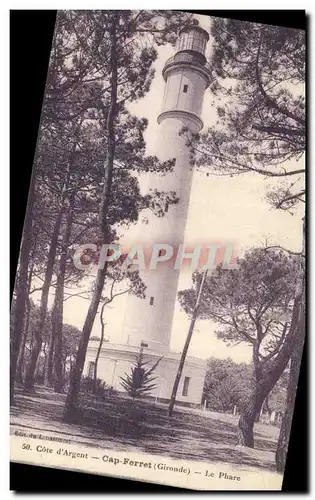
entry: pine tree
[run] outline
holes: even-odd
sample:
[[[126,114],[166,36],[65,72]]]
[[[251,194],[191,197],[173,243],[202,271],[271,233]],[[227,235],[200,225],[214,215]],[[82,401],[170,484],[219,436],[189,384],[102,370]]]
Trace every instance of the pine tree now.
[[[201,319],[209,319],[218,324],[217,337],[230,344],[242,342],[252,347],[253,375],[252,389],[249,394],[244,393],[239,405],[240,414],[238,444],[254,448],[254,423],[265,399],[280,378],[290,358],[298,337],[297,319],[299,306],[295,292],[296,281],[299,274],[300,257],[288,257],[285,253],[258,248],[247,251],[242,259],[238,259],[239,268],[228,272],[219,265],[207,279],[206,290],[201,300],[199,314]],[[185,311],[191,315],[195,302],[196,291],[192,289],[179,292],[179,299]]]
[[[196,164],[208,172],[217,175],[237,175],[248,172],[255,172],[276,182],[268,194],[269,202],[277,209],[290,209],[299,203],[305,201],[305,194],[303,157],[305,149],[305,48],[305,31],[277,26],[259,24],[230,19],[214,18],[212,25],[213,54],[211,58],[213,77],[210,89],[214,98],[212,105],[216,108],[216,119],[213,124],[192,141],[191,145],[196,155]]]
[[[147,125],[147,120],[131,116],[124,106],[131,100],[140,98],[148,89],[153,76],[151,65],[156,57],[156,51],[152,46],[139,53],[140,65],[130,46],[116,62],[118,68],[117,73],[118,98],[115,112],[117,144],[111,182],[104,181],[104,167],[107,163],[109,135],[107,129],[110,105],[110,64],[105,64],[110,46],[109,28],[113,12],[82,12],[60,11],[58,15],[48,75],[35,163],[35,187],[31,200],[34,205],[31,218],[33,234],[37,236],[37,246],[35,254],[29,263],[29,248],[21,252],[20,267],[23,284],[14,290],[18,300],[16,317],[18,321],[13,321],[11,373],[14,380],[16,360],[22,347],[22,335],[27,310],[19,305],[27,302],[27,296],[21,287],[24,283],[27,270],[35,262],[34,274],[42,281],[41,292],[41,315],[35,329],[35,340],[26,373],[25,390],[34,391],[34,375],[42,347],[42,332],[46,314],[49,294],[55,288],[54,314],[56,318],[49,345],[46,375],[46,383],[52,384],[54,371],[58,382],[56,387],[62,389],[61,370],[60,362],[62,350],[63,289],[66,284],[83,277],[71,263],[69,247],[88,241],[98,241],[99,212],[105,188],[111,185],[112,199],[106,215],[110,241],[115,237],[114,224],[129,224],[137,220],[139,211],[144,207],[159,211],[167,203],[175,202],[175,195],[156,192],[141,197],[137,179],[131,175],[131,170],[162,171],[171,167],[171,162],[160,163],[155,157],[144,157],[145,145],[143,134]],[[130,20],[134,14],[129,11],[121,15],[126,21],[120,32],[120,42],[124,43]],[[31,231],[27,230],[24,239],[32,247]],[[146,22],[148,17],[142,12],[137,21]],[[126,67],[132,74],[129,82]],[[136,61],[133,65],[129,63],[133,56]],[[133,85],[135,77],[140,85]],[[138,74],[132,67],[140,68]],[[147,31],[145,37],[151,36]]]
[[[157,158],[145,154],[146,144],[143,135],[147,126],[147,119],[132,116],[128,110],[129,103],[141,99],[149,90],[154,74],[153,64],[157,56],[156,46],[166,42],[175,43],[177,30],[192,22],[192,14],[165,11],[59,11],[53,41],[34,168],[34,186],[28,207],[15,292],[17,306],[12,322],[11,351],[11,388],[13,393],[17,362],[20,352],[24,351],[23,333],[27,324],[27,298],[36,288],[41,291],[41,313],[34,328],[34,337],[26,373],[25,388],[33,392],[36,367],[42,351],[42,332],[48,310],[48,295],[55,289],[54,313],[56,317],[47,355],[47,379],[53,380],[53,371],[59,380],[56,387],[62,386],[60,361],[62,354],[63,287],[77,282],[84,277],[72,264],[70,248],[85,242],[115,241],[117,226],[127,226],[137,221],[139,212],[146,208],[163,217],[165,204],[176,203],[176,194],[153,191],[142,197],[138,181],[134,174],[144,172],[164,173],[173,167],[173,161],[160,163]],[[104,274],[95,287],[96,292],[80,343],[67,406],[70,413],[74,409],[88,341],[97,310]],[[116,17],[116,54],[113,58],[113,22]],[[32,267],[34,278],[30,287],[27,278]],[[35,254],[29,257],[36,239]]]
[[[150,394],[150,393],[157,385],[153,382],[158,378],[153,375],[155,370],[162,358],[162,357],[158,359],[156,363],[150,368],[144,368],[149,362],[144,361],[143,348],[141,348],[139,354],[136,359],[135,366],[131,368],[131,375],[125,374],[125,377],[121,377],[121,385],[132,398],[137,398],[145,396]]]
[[[229,19],[215,18],[212,25],[212,65],[213,77],[210,89],[217,101],[211,104],[216,108],[216,121],[199,136],[195,136],[191,142],[192,151],[196,154],[196,165],[209,174],[234,176],[248,172],[256,172],[271,181],[266,196],[267,200],[274,208],[291,212],[305,202],[305,177],[304,155],[306,139],[305,108],[305,82],[306,44],[305,31],[284,27],[252,23]],[[284,471],[286,451],[288,444],[300,363],[305,337],[305,288],[303,270],[297,278],[294,314],[291,319],[291,325],[296,325],[296,340],[291,359],[291,379],[288,388],[287,410],[283,419],[277,454],[277,471]]]
[[[106,134],[107,142],[105,150],[106,159],[102,182],[103,187],[100,199],[98,214],[98,245],[113,242],[111,218],[111,211],[113,200],[114,177],[117,169],[121,169],[121,162],[129,169],[135,171],[165,172],[173,168],[174,163],[173,159],[162,163],[155,157],[144,157],[145,143],[142,133],[148,122],[144,119],[138,119],[130,115],[126,107],[128,103],[140,99],[149,91],[154,74],[153,63],[156,59],[157,53],[151,41],[147,42],[141,38],[159,36],[160,42],[169,41],[168,34],[175,35],[171,28],[173,16],[168,13],[165,17],[165,29],[159,28],[161,17],[154,12],[109,11],[105,13],[95,12],[96,17],[93,22],[105,27],[101,35],[103,39],[103,47],[107,50],[106,54],[100,54],[99,63],[103,65],[106,60],[110,75],[109,84],[109,97],[102,107],[103,111],[106,116]],[[93,295],[83,327],[75,363],[72,374],[64,411],[64,420],[71,420],[76,410],[80,381],[84,365],[89,340],[100,301],[107,274],[108,263],[106,261],[103,269],[99,269],[96,276]],[[160,197],[161,193],[154,191],[146,201],[150,209],[155,209],[156,205],[152,198]],[[178,14],[174,14],[176,27],[179,20]],[[164,211],[160,210],[158,215],[163,217]],[[173,197],[173,203],[177,201],[174,197],[176,193],[171,193]],[[119,198],[125,195],[121,189]],[[121,207],[127,208],[125,200]],[[140,208],[138,204],[136,214]]]

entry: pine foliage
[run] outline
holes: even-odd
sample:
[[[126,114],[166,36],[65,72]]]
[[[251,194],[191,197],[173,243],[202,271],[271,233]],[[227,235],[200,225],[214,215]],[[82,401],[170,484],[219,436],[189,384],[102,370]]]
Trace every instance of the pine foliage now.
[[[158,378],[154,374],[155,370],[162,358],[162,357],[158,359],[156,363],[150,368],[146,367],[148,364],[148,362],[144,360],[143,348],[142,347],[136,359],[135,364],[131,369],[131,374],[125,374],[125,377],[121,377],[121,385],[132,398],[137,398],[145,396],[150,394],[150,393],[157,385],[153,382]]]

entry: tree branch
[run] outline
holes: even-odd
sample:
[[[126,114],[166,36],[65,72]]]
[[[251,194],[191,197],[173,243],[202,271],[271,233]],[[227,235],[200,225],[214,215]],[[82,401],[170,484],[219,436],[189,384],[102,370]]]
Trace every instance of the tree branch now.
[[[279,201],[275,208],[279,209],[282,208],[282,205],[287,202],[290,201],[297,199],[301,201],[304,201],[300,199],[300,197],[305,195],[305,190],[302,190],[301,192],[288,196]]]
[[[305,136],[305,129],[294,129],[278,126],[269,126],[257,125],[253,125],[253,128],[258,131],[263,132],[275,134],[279,134],[295,136]]]
[[[276,103],[266,92],[264,88],[260,77],[259,66],[259,60],[262,42],[263,29],[261,29],[259,42],[256,59],[256,76],[258,87],[263,97],[268,105],[272,108],[276,110],[280,113],[297,122],[304,126],[305,125],[305,121],[291,113],[287,108],[283,108]]]

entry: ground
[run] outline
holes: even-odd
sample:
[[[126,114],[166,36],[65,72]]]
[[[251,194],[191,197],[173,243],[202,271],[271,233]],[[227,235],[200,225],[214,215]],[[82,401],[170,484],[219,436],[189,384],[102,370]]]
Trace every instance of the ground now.
[[[66,395],[55,394],[52,390],[38,386],[34,395],[24,395],[21,389],[17,389],[15,405],[11,409],[11,434],[18,430],[61,437],[75,443],[81,443],[108,450],[135,452],[143,452],[184,459],[241,466],[245,469],[251,468],[275,472],[275,452],[279,429],[269,425],[255,424],[255,449],[236,446],[237,438],[237,416],[223,414],[186,408],[177,408],[170,420],[167,416],[167,406],[146,401],[134,402],[128,398],[119,396],[113,399],[98,402],[84,399],[82,412],[77,415],[76,422],[69,424],[62,421],[62,412]]]

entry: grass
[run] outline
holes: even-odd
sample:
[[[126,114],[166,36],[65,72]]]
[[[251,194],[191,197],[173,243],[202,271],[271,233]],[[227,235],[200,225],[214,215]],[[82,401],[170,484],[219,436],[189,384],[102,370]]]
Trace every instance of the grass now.
[[[56,435],[75,442],[108,449],[143,452],[164,455],[175,458],[203,461],[210,463],[224,463],[249,468],[256,468],[274,471],[274,456],[279,429],[263,424],[255,424],[255,449],[236,446],[237,438],[237,423],[238,417],[209,412],[204,415],[199,411],[178,407],[170,419],[166,415],[167,406],[145,401],[134,401],[122,396],[104,401],[88,399],[82,400],[80,410],[71,424],[61,421],[65,397],[49,389],[37,386],[35,394],[27,395],[18,389],[15,404],[11,409],[11,421],[12,433],[17,429]]]

